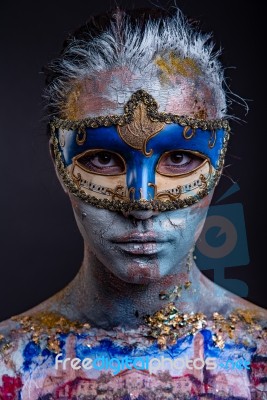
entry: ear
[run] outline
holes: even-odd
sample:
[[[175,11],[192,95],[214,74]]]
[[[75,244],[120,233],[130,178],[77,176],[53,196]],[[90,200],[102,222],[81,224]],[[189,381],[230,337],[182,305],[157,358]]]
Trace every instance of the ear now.
[[[54,146],[50,138],[49,145],[49,150],[50,154],[55,170],[57,177],[64,191],[68,196],[69,194],[69,193],[66,187],[63,182],[61,177],[58,172],[55,160],[55,157]]]

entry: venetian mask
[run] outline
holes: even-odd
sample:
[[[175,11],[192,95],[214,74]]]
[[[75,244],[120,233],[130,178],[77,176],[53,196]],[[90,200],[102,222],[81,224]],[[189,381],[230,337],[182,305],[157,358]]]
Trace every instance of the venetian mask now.
[[[124,107],[124,115],[110,115],[73,121],[55,118],[51,121],[52,140],[58,171],[69,191],[86,202],[98,207],[116,211],[143,210],[149,209],[163,211],[187,207],[195,203],[207,195],[217,185],[222,169],[230,130],[228,122],[224,119],[211,120],[197,119],[158,111],[158,105],[151,95],[142,90],[134,92]]]

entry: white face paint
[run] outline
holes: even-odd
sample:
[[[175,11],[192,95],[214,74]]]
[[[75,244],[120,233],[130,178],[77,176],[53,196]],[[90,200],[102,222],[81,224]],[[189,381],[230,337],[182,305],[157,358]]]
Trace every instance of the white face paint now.
[[[110,271],[118,278],[129,283],[146,284],[167,276],[179,273],[189,252],[193,247],[200,233],[204,223],[211,194],[197,204],[184,209],[158,213],[151,211],[133,211],[127,216],[120,212],[115,212],[94,207],[70,195],[76,220],[88,250]]]

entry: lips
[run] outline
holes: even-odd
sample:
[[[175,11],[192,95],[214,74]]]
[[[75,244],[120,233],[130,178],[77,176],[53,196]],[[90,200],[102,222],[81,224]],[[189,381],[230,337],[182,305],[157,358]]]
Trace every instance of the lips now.
[[[119,237],[111,241],[118,245],[120,249],[126,252],[135,255],[150,255],[157,254],[162,251],[167,240],[161,236],[153,232],[147,232],[143,233],[139,232],[132,232],[132,233]]]
[[[132,233],[122,236],[112,240],[115,243],[141,243],[154,242],[159,243],[166,242],[166,238],[164,238],[161,236],[153,232],[143,232],[145,233],[137,232],[132,232]]]

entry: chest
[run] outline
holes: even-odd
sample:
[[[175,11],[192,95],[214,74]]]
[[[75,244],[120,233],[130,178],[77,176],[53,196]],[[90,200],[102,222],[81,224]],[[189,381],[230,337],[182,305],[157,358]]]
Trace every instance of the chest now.
[[[140,400],[153,399],[157,400],[172,399],[195,399],[197,395],[202,398],[237,399],[251,399],[258,386],[264,389],[263,382],[267,374],[266,362],[261,359],[258,363],[255,347],[242,345],[234,342],[225,343],[223,350],[214,346],[211,330],[202,330],[196,334],[185,336],[166,349],[160,349],[157,343],[138,338],[121,337],[117,335],[113,337],[81,336],[71,334],[61,336],[57,353],[50,351],[46,347],[29,342],[24,345],[17,367],[18,374],[21,378],[20,399],[27,400],[68,399],[72,400],[97,399]]]

